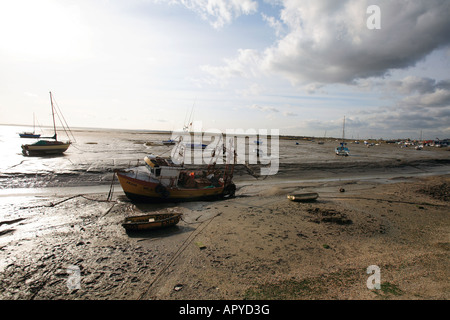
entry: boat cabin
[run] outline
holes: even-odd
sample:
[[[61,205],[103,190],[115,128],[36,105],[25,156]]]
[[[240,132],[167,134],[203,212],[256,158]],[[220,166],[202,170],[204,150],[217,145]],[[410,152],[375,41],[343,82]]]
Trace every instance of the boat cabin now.
[[[144,158],[145,164],[150,173],[150,178],[159,181],[164,187],[173,188],[173,187],[180,188],[202,188],[210,186],[217,187],[223,185],[223,175],[220,171],[216,170],[213,172],[209,172],[202,170],[188,170],[185,168],[172,162],[170,159],[157,157],[151,155]]]
[[[176,187],[178,183],[180,172],[184,168],[172,162],[171,159],[152,156],[153,155],[149,155],[144,158],[145,164],[147,168],[150,172],[150,176],[155,179],[159,180],[162,185],[169,187]]]

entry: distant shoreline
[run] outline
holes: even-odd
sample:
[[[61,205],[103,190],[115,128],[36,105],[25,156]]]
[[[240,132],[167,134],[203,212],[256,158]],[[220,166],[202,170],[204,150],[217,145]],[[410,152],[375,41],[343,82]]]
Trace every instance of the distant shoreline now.
[[[365,141],[371,142],[380,141],[380,142],[387,141],[395,141],[408,140],[409,138],[374,138],[346,138],[330,136],[329,137],[317,136],[289,135],[282,134],[278,136],[280,140],[312,140],[314,139],[319,141],[336,140],[342,140],[347,142],[356,141],[362,142]],[[98,131],[103,132],[108,131],[121,132],[125,132],[133,134],[165,134],[170,135],[174,132],[180,132],[180,130],[171,131],[167,130],[136,129],[112,128],[83,127],[82,127],[71,127],[71,131],[81,131],[85,132],[94,131]],[[32,125],[24,124],[1,124],[0,122],[0,126],[11,126],[28,127],[32,127]],[[210,132],[206,131],[202,131],[201,134],[215,134]],[[48,125],[43,125],[42,128],[52,128],[52,126]],[[57,130],[62,130],[62,128],[57,126]],[[439,139],[442,140],[446,140],[450,139],[450,138]],[[418,139],[411,139],[412,141],[416,141]],[[243,134],[241,135],[248,136],[248,134]],[[240,134],[236,134],[234,135],[239,136]],[[192,131],[191,134],[195,134]],[[429,140],[428,138],[423,140]]]

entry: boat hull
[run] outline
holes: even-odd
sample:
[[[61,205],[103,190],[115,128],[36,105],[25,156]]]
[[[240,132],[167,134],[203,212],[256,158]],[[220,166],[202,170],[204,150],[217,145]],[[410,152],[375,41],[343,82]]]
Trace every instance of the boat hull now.
[[[141,231],[150,230],[172,226],[176,225],[181,219],[182,215],[181,213],[158,213],[154,214],[139,216],[127,217],[121,225],[128,231]]]
[[[338,147],[335,150],[335,154],[339,156],[349,156],[349,152],[348,148]]]
[[[192,149],[204,149],[209,145],[203,144],[196,144],[192,143],[190,144],[186,144],[186,146]]]
[[[19,133],[20,138],[40,138],[40,134],[26,133]]]
[[[46,144],[41,145],[33,144],[28,144],[22,145],[22,150],[23,154],[28,155],[39,155],[56,154],[60,154],[65,152],[69,147],[71,143],[55,143],[51,142]]]
[[[116,174],[126,196],[131,200],[139,202],[177,202],[210,199],[216,199],[234,196],[235,187],[233,183],[226,187],[222,186],[218,187],[190,188],[181,188],[175,187],[169,188],[163,187],[158,183],[131,177],[129,173],[121,171],[116,171]]]
[[[165,145],[175,145],[176,141],[172,140],[166,140],[161,142]]]
[[[301,193],[299,194],[293,194],[287,195],[287,198],[292,201],[297,202],[305,202],[314,201],[318,198],[318,194],[316,193]]]

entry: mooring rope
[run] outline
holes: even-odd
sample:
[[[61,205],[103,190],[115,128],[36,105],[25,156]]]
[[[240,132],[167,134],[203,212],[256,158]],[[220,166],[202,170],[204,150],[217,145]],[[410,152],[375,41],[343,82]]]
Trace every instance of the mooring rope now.
[[[222,214],[220,213],[211,218],[200,223],[203,224],[207,221],[207,223],[201,229],[201,225],[195,229],[183,243],[175,253],[174,255],[155,277],[148,287],[147,290],[144,291],[139,298],[139,300],[142,300],[147,295],[151,288],[160,278],[163,274],[181,254],[182,253],[186,250],[189,245],[213,220],[215,218],[220,215]],[[199,230],[198,232],[196,231]]]

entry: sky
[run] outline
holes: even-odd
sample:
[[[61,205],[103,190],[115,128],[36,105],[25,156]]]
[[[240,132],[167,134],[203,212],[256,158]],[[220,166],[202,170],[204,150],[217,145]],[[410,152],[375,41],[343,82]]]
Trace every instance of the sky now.
[[[250,129],[279,129],[282,135],[341,137],[344,116],[346,138],[427,138],[450,138],[450,0],[134,0],[22,0],[0,1],[0,124],[32,124],[34,113],[40,125],[51,125],[50,90],[70,127],[90,127],[141,130],[176,130],[185,126],[191,113],[203,130]]]

